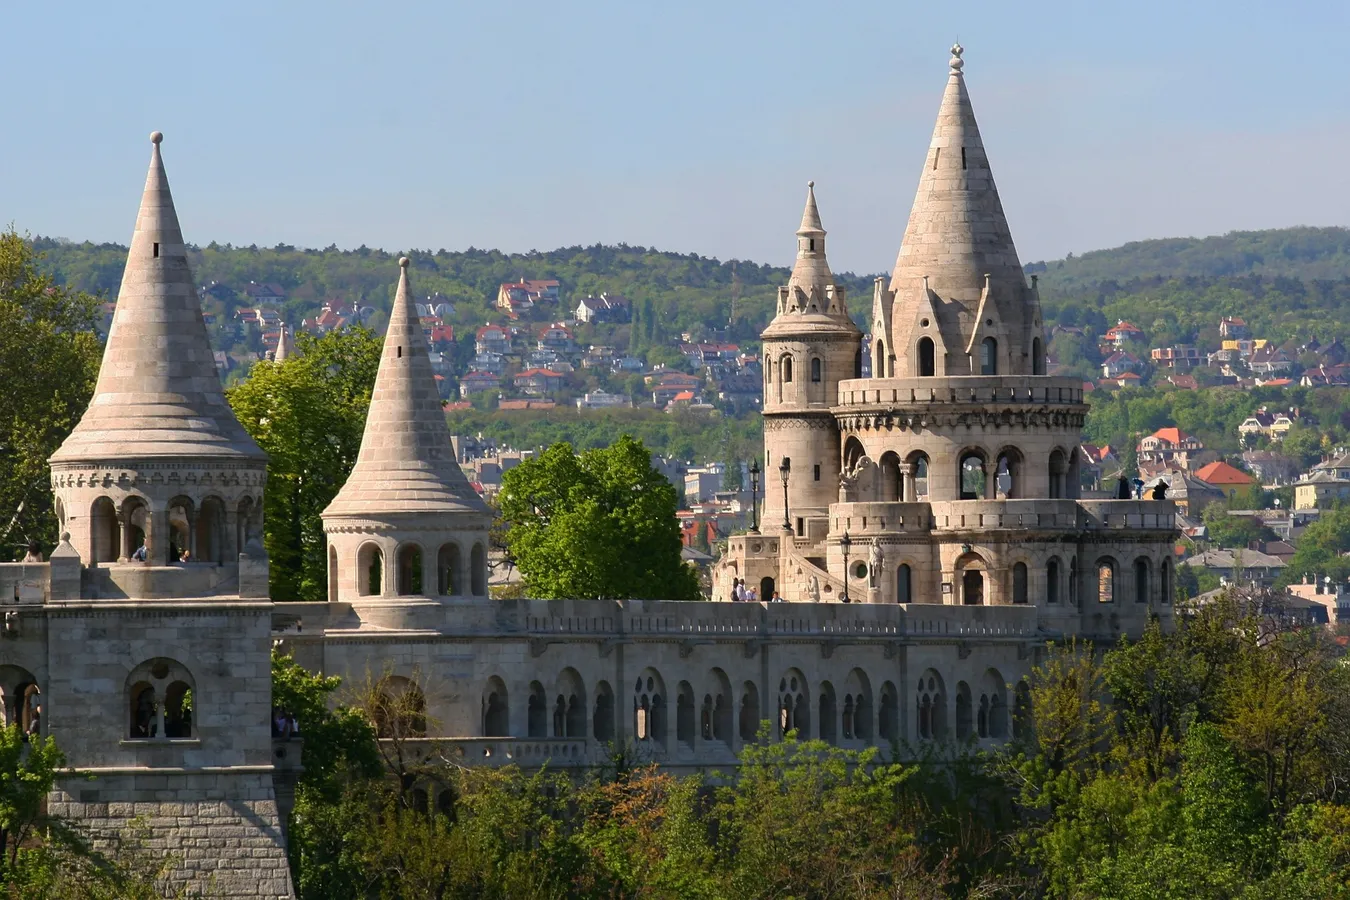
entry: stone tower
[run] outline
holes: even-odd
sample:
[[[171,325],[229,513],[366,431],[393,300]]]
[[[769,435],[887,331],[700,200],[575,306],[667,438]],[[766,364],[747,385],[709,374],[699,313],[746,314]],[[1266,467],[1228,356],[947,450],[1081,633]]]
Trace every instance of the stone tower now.
[[[217,897],[283,897],[292,896],[272,778],[270,646],[272,604],[267,599],[268,564],[259,542],[266,461],[223,398],[162,160],[156,131],[146,184],[95,392],[81,421],[50,461],[62,538],[51,562],[39,645],[28,647],[29,628],[11,648],[11,665],[32,653],[33,679],[42,696],[44,727],[57,737],[73,770],[96,778],[65,782],[52,798],[52,811],[81,820],[101,836],[143,818],[155,846],[171,847],[183,860],[174,876]]]
[[[427,344],[409,288],[408,258],[400,259],[400,275],[357,463],[344,486],[322,515],[328,540],[329,600],[354,603],[364,620],[385,616],[391,626],[407,626],[416,621],[429,626],[440,620],[440,604],[428,598],[487,596],[487,545],[491,514],[459,468],[429,359]]]
[[[824,231],[814,195],[814,182],[810,182],[804,212],[797,233],[797,257],[787,285],[779,288],[776,315],[763,333],[765,464],[765,502],[763,520],[765,530],[783,530],[785,520],[797,538],[819,539],[825,532],[829,505],[837,500],[839,488],[838,432],[831,412],[841,380],[859,376],[861,332],[849,317],[844,287],[836,285],[827,261]],[[779,471],[784,459],[789,463],[786,511]]]

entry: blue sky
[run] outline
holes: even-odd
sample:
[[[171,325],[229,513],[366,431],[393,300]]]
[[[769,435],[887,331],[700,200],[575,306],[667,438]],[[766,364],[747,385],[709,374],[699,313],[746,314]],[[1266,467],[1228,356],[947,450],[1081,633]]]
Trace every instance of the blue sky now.
[[[610,2],[232,2],[224,3],[30,3],[9,5],[0,34],[9,130],[0,144],[0,219],[36,234],[129,241],[153,128],[166,132],[164,154],[187,238],[196,242],[439,248],[490,247],[513,250],[618,241],[785,265],[808,179],[814,178],[836,270],[888,271],[898,250],[955,39],[965,45],[967,81],[1023,262],[1148,238],[1300,224],[1350,224],[1350,57],[1339,50],[1350,31],[1350,4],[1328,0],[1269,2],[914,2],[910,0]]]

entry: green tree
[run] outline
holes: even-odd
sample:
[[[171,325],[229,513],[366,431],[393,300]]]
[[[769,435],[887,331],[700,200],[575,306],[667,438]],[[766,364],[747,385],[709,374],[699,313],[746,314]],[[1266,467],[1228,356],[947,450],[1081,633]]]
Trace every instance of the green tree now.
[[[600,598],[699,599],[697,576],[682,560],[675,488],[651,466],[650,454],[641,443],[625,435],[609,447],[575,454],[570,444],[559,443],[504,474],[500,509],[508,525],[504,541],[532,596],[550,598]]]
[[[326,597],[327,563],[321,514],[348,477],[358,455],[381,349],[381,340],[365,328],[331,332],[319,338],[303,333],[297,335],[297,354],[279,364],[259,363],[246,381],[228,390],[226,395],[241,423],[269,456],[264,515],[264,543],[271,560],[271,596],[277,600],[322,600]]]
[[[41,270],[42,254],[12,228],[0,234],[0,371],[5,372],[5,390],[0,393],[0,559],[22,559],[28,540],[35,540],[49,550],[58,536],[47,461],[81,417],[92,394],[102,350],[95,328],[100,312],[99,298],[68,288]]]

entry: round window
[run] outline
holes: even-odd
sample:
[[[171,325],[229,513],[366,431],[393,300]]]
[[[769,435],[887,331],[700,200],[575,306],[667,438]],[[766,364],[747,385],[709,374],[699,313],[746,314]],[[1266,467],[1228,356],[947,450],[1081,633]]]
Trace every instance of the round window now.
[[[866,577],[868,572],[866,563],[858,562],[854,568],[854,577],[860,579]]]
[[[921,327],[927,328],[930,324],[928,319],[921,319]]]

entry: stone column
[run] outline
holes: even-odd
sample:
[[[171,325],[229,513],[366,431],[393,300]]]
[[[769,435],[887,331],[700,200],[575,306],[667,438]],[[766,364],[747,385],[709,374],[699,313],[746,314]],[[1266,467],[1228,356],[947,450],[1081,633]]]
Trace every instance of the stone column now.
[[[438,548],[429,546],[423,541],[422,560],[422,596],[437,597],[439,593],[439,572],[437,563],[438,555]]]
[[[993,500],[997,498],[997,460],[984,460],[982,465],[985,481],[985,499]]]
[[[219,538],[221,545],[221,558],[227,562],[236,560],[241,548],[238,543],[238,516],[237,509],[226,504],[223,515],[223,528]]]
[[[129,561],[136,548],[130,546],[131,542],[130,536],[131,516],[125,509],[114,513],[118,526],[118,534],[120,546],[120,554],[117,562],[124,563]],[[95,550],[96,546],[96,540],[91,530],[90,545],[91,553],[89,559],[92,563],[97,557]]]
[[[902,490],[901,498],[903,502],[910,503],[915,502],[916,494],[914,480],[914,465],[910,463],[900,463],[898,468],[900,474]]]
[[[162,566],[167,565],[170,540],[170,527],[167,509],[152,509],[147,509],[146,517],[147,529],[147,560],[151,565]]]

